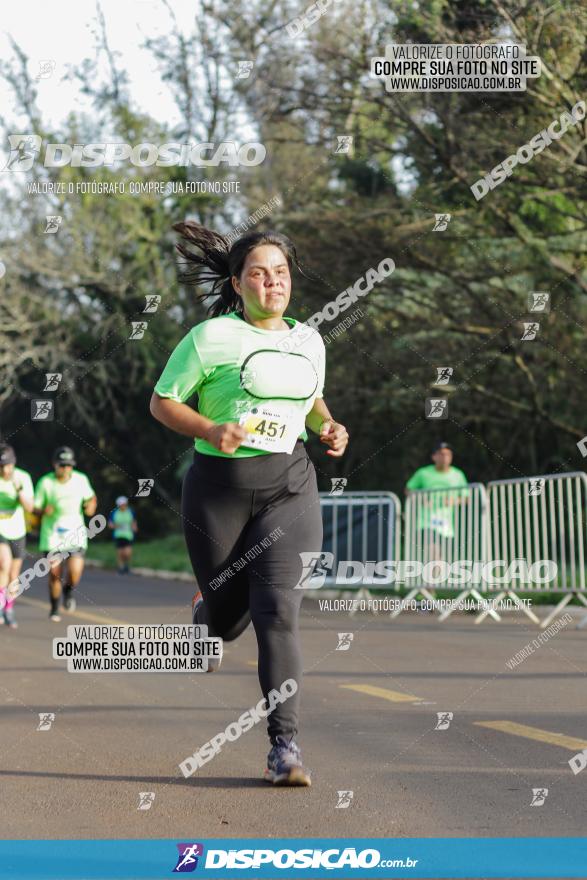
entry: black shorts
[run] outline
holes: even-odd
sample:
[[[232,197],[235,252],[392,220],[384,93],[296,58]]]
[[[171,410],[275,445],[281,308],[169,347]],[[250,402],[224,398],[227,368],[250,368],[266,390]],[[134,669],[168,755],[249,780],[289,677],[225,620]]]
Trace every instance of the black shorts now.
[[[133,545],[133,540],[125,538],[115,538],[114,540],[116,548],[125,548]]]
[[[86,548],[74,547],[70,548],[68,547],[64,547],[59,549],[61,549],[64,555],[64,559],[52,563],[52,567],[56,565],[59,565],[65,562],[66,563],[68,558],[73,557],[78,557],[83,558],[86,553]],[[45,550],[39,552],[41,552],[44,557],[51,551]]]
[[[13,559],[23,559],[26,554],[26,535],[16,539],[10,539],[0,536],[0,544],[7,544],[10,548]]]

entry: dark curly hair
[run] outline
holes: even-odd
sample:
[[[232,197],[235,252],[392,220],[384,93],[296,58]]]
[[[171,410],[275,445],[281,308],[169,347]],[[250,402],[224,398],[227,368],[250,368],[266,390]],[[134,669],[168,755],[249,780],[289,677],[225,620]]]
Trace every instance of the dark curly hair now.
[[[175,246],[185,262],[180,272],[180,280],[187,283],[212,283],[209,292],[197,294],[202,301],[214,298],[207,312],[213,317],[236,311],[243,314],[243,301],[234,289],[231,280],[232,276],[240,277],[248,252],[261,245],[275,245],[283,252],[291,271],[293,264],[302,273],[293,243],[287,236],[272,230],[251,232],[240,237],[230,244],[226,237],[193,221],[185,221],[174,224],[172,228],[180,234],[183,240]],[[194,246],[199,252],[193,251]]]

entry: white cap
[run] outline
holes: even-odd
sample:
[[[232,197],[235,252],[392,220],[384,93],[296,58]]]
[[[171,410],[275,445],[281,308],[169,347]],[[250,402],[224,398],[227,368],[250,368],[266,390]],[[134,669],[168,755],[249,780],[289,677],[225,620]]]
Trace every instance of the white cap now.
[[[116,506],[119,506],[123,504],[128,504],[128,498],[125,496],[119,496],[116,500]]]

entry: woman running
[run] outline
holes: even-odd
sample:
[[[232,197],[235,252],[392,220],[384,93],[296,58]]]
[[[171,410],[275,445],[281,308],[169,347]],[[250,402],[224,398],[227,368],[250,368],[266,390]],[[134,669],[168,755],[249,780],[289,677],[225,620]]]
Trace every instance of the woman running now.
[[[13,607],[15,601],[7,589],[8,585],[18,578],[26,551],[26,530],[25,511],[30,514],[33,510],[33,487],[32,480],[28,472],[16,467],[16,457],[14,449],[9,444],[0,444],[0,623],[5,623],[15,630],[18,625],[15,618]]]
[[[195,439],[194,462],[185,477],[182,496],[182,518],[187,547],[199,589],[193,599],[193,622],[209,627],[209,635],[232,641],[252,622],[258,643],[258,676],[264,697],[290,679],[295,680],[297,691],[268,714],[268,732],[271,744],[265,779],[280,785],[310,785],[310,774],[302,765],[300,749],[296,743],[302,662],[297,623],[303,592],[295,589],[302,575],[301,553],[320,554],[322,539],[322,523],[315,471],[305,449],[306,426],[319,435],[331,457],[342,457],[348,442],[347,429],[333,420],[322,398],[325,368],[325,347],[318,332],[284,316],[290,299],[292,264],[299,268],[294,246],[286,236],[273,232],[254,232],[232,242],[192,221],[174,225],[186,243],[176,247],[189,266],[183,278],[189,281],[212,282],[210,292],[202,297],[215,296],[209,318],[191,329],[174,350],[160,378],[151,401],[151,413],[168,428]],[[198,393],[198,411],[184,404],[193,393]]]

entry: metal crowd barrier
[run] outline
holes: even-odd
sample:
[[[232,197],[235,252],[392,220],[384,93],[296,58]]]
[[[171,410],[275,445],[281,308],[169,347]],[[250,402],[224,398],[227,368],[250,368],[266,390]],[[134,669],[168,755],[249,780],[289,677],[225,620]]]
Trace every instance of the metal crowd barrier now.
[[[391,492],[369,491],[345,491],[339,495],[320,493],[320,499],[324,532],[323,553],[332,553],[332,564],[327,570],[324,586],[352,587],[357,585],[356,578],[337,579],[338,564],[354,562],[364,563],[399,559],[400,545],[400,526],[401,506],[398,496]],[[385,586],[394,583],[391,577],[377,578],[377,586]],[[369,590],[362,583],[356,597],[370,597]]]
[[[404,527],[404,559],[426,567],[427,571],[406,577],[406,586],[410,591],[390,616],[397,617],[417,595],[434,602],[433,590],[437,585],[440,589],[460,591],[453,601],[453,607],[449,607],[441,613],[440,620],[445,620],[452,612],[458,603],[470,596],[481,602],[485,599],[479,591],[485,589],[481,581],[478,589],[473,580],[474,564],[482,565],[488,560],[488,533],[487,526],[488,512],[487,491],[481,483],[470,483],[463,487],[431,490],[411,490],[405,502]],[[466,560],[471,564],[471,584],[455,583],[456,577],[448,577],[448,566],[457,561]],[[496,619],[500,619],[494,610],[488,612]],[[436,581],[432,587],[430,580]]]
[[[340,589],[358,589],[358,596],[370,597],[368,588],[406,586],[409,592],[390,616],[397,617],[417,595],[434,602],[434,589],[459,591],[450,606],[439,615],[443,621],[470,595],[484,607],[474,621],[479,624],[489,615],[497,621],[501,619],[495,606],[506,596],[534,622],[546,627],[575,596],[587,607],[585,527],[587,523],[587,476],[583,471],[492,481],[488,486],[473,482],[461,488],[411,491],[405,501],[403,535],[403,560],[400,556],[401,504],[395,493],[374,491],[344,492],[339,495],[320,493],[324,533],[323,551],[333,555],[324,585]],[[363,582],[355,577],[336,578],[340,562],[372,563],[383,560],[404,562],[406,578],[403,582],[393,572],[371,584],[369,577]],[[447,566],[456,561],[465,561],[474,569],[493,562],[492,580],[474,579],[468,584],[453,583],[443,575],[442,563]],[[522,593],[563,594],[560,601],[542,622],[518,596]],[[539,581],[546,571],[544,560],[556,564],[556,576],[541,583],[532,577],[532,568],[538,564]],[[421,563],[421,568],[432,562],[433,583],[421,573],[408,573],[411,563]],[[515,562],[524,563],[510,583],[501,583],[506,571]],[[587,614],[577,627],[587,627]]]
[[[525,560],[528,569],[540,560],[550,560],[558,565],[555,579],[545,583],[537,583],[530,579],[518,579],[514,587],[500,585],[490,586],[499,593],[495,601],[507,594],[535,622],[545,628],[571,600],[575,594],[585,606],[585,516],[587,493],[587,476],[583,471],[506,480],[493,481],[488,484],[490,511],[490,558],[511,564],[516,559]],[[563,593],[562,599],[543,622],[520,602],[515,594],[519,591],[545,593]],[[579,625],[587,625],[587,616]]]

